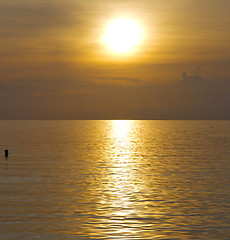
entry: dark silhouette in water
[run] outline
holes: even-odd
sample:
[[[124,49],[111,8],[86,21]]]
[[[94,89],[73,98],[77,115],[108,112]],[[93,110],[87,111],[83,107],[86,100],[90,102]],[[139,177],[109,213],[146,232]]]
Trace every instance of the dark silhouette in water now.
[[[9,150],[5,149],[5,157],[8,157],[9,152],[7,151]]]

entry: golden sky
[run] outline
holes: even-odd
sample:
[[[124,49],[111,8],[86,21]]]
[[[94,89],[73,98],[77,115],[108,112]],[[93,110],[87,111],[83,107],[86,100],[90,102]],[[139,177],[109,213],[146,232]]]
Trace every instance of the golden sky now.
[[[138,105],[138,115],[141,119],[142,110],[146,109],[147,100],[133,104],[134,100],[129,94],[130,88],[140,89],[155,85],[170,85],[178,83],[182,79],[181,75],[184,71],[189,75],[199,74],[209,82],[226,82],[230,77],[230,13],[230,0],[115,0],[99,0],[95,1],[85,0],[20,0],[14,1],[0,0],[0,22],[1,26],[0,37],[0,104],[3,109],[8,109],[0,115],[1,118],[20,118],[20,113],[15,114],[9,113],[11,108],[14,113],[18,103],[18,98],[23,99],[20,106],[27,118],[45,118],[46,114],[50,109],[44,111],[35,97],[40,97],[40,102],[51,102],[55,110],[52,116],[48,114],[46,118],[65,118],[65,114],[71,118],[97,118],[110,116],[114,118],[125,115],[120,113],[122,103],[116,105],[117,97],[115,93],[111,107],[117,109],[117,114],[107,114],[109,107],[104,103],[111,91],[126,92],[129,99],[126,103],[133,109]],[[138,45],[130,52],[126,54],[118,54],[110,51],[102,40],[109,23],[117,18],[125,18],[134,20],[141,28],[141,38]],[[74,108],[64,109],[65,104],[69,105],[71,100],[77,104],[82,115],[73,114]],[[87,103],[92,96],[96,107],[92,108],[91,103]],[[25,107],[25,96],[30,103],[32,107]],[[63,105],[63,110],[58,112],[60,104],[59,100]],[[61,96],[62,100],[54,98],[53,96]],[[142,91],[139,95],[146,95]],[[97,116],[98,111],[103,114]],[[40,110],[36,113],[35,108]],[[126,112],[128,108],[121,111]],[[93,109],[97,109],[96,114]]]

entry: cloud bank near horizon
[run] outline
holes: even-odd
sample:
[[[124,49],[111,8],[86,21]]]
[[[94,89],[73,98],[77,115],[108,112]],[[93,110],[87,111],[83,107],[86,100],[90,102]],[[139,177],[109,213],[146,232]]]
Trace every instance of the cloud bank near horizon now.
[[[197,74],[191,75],[183,74],[181,80],[171,85],[162,85],[145,82],[140,79],[130,79],[122,77],[108,79],[102,78],[101,81],[78,81],[62,79],[58,79],[46,81],[40,79],[14,81],[10,83],[0,83],[0,106],[1,110],[0,115],[0,119],[230,119],[230,81],[226,80],[219,81],[207,81]]]

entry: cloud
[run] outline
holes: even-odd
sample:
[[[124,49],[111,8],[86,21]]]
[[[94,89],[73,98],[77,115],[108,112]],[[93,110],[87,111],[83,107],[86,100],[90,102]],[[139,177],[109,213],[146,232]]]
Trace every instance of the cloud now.
[[[3,0],[0,4],[0,22],[2,31],[0,36],[4,38],[14,37],[25,37],[32,36],[41,30],[66,26],[71,23],[71,1],[68,5],[62,1],[42,1],[38,0],[34,1],[24,1],[26,0],[13,1],[15,2]],[[76,12],[79,11],[77,7]]]
[[[39,79],[28,80],[28,79],[14,81],[6,83],[0,83],[0,105],[1,109],[0,116],[1,119],[5,118],[53,119],[57,118],[62,119],[110,119],[114,118],[137,119],[230,119],[230,81],[216,81],[210,82],[197,75],[185,75],[182,79],[176,83],[170,86],[158,86],[136,79],[121,77],[108,79],[107,82],[121,79],[133,83],[129,85],[98,84],[90,80],[81,80],[55,79],[51,80]]]
[[[94,77],[93,79],[92,77],[92,82],[93,82],[98,85],[104,85],[117,86],[115,85],[122,86],[120,85],[127,86],[135,86],[140,85],[142,84],[142,80],[138,78],[119,77]]]

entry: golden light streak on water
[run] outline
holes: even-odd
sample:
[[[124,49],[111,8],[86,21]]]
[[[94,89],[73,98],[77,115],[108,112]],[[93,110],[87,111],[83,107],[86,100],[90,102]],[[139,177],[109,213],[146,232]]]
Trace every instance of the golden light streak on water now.
[[[138,135],[139,131],[137,128],[138,124],[137,121],[121,120],[111,121],[110,130],[108,134],[106,155],[105,158],[108,167],[105,175],[103,176],[106,178],[101,181],[105,183],[101,186],[106,194],[101,196],[101,200],[99,205],[104,205],[104,214],[108,220],[107,220],[110,225],[108,231],[111,236],[116,236],[116,239],[128,239],[135,236],[136,239],[143,239],[149,236],[149,234],[143,233],[140,230],[140,226],[144,228],[150,228],[149,223],[143,224],[143,219],[146,219],[146,214],[149,210],[142,200],[141,194],[145,192],[148,188],[145,177],[142,176],[142,172],[140,168],[143,164],[142,159],[135,156],[141,155],[139,144],[141,140]],[[101,226],[103,230],[101,233],[108,227],[106,223],[102,221]],[[156,232],[152,229],[150,235]],[[154,214],[158,214],[158,210],[156,209]]]
[[[103,200],[102,204],[109,206],[108,210],[106,214],[112,226],[110,229],[117,238],[121,239],[128,235],[135,235],[136,233],[135,228],[130,228],[126,226],[125,222],[128,217],[136,212],[136,209],[132,201],[132,195],[138,191],[138,186],[134,184],[135,182],[135,177],[132,172],[132,169],[135,168],[135,162],[132,161],[132,151],[134,143],[133,144],[131,140],[132,126],[133,121],[123,120],[116,120],[112,122],[111,126],[110,139],[108,145],[110,149],[111,158],[108,158],[109,163],[110,167],[108,168],[107,179],[104,181],[107,182],[105,191],[109,191],[109,197]]]

